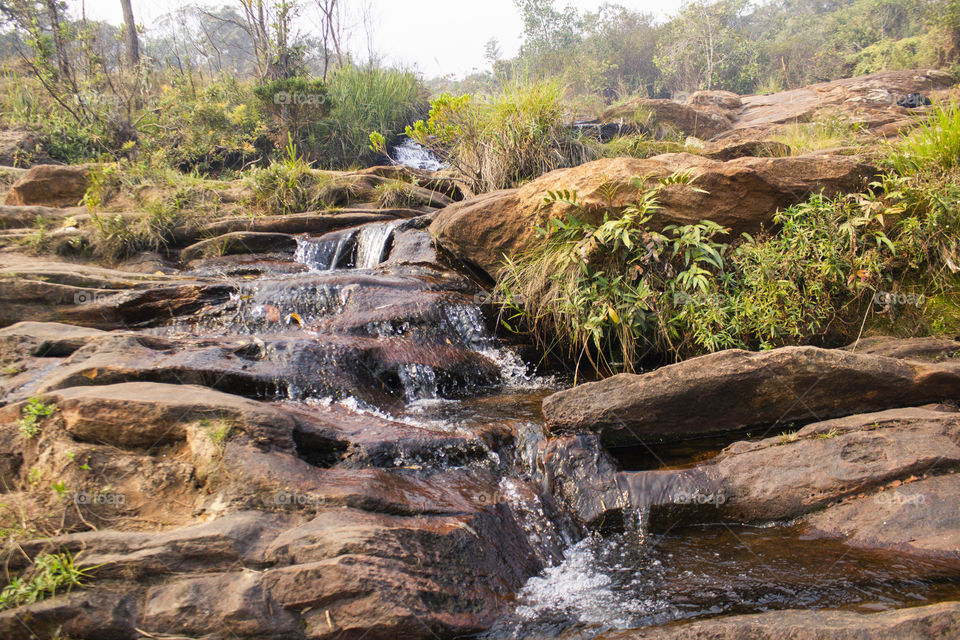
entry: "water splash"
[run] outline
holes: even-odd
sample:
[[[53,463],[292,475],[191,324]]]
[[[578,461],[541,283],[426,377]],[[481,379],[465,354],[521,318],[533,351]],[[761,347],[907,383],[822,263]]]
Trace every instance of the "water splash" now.
[[[348,230],[329,233],[317,238],[300,238],[294,257],[295,261],[302,264],[315,271],[332,271],[336,269],[348,268],[353,265],[353,255],[356,245],[357,229],[348,229]]]
[[[430,171],[437,171],[445,168],[449,166],[442,162],[431,152],[413,140],[405,137],[400,143],[391,149],[391,159],[397,164],[407,166],[412,168]]]
[[[387,256],[388,244],[392,237],[395,227],[403,221],[395,220],[390,222],[368,223],[362,227],[356,239],[356,257],[354,262],[356,269],[375,269]]]

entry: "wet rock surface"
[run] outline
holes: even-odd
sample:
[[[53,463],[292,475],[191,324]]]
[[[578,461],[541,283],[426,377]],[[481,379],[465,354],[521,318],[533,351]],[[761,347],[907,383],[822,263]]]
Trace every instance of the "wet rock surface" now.
[[[812,347],[787,347],[759,353],[731,350],[694,358],[641,375],[622,374],[554,394],[543,402],[544,417],[552,431],[588,429],[599,433],[606,444],[627,444],[693,434],[740,430],[756,426],[785,425],[888,408],[922,404],[955,398],[960,387],[960,365],[955,361],[936,363]]]
[[[960,603],[943,603],[928,606],[877,613],[861,613],[842,611],[807,611],[791,610],[725,618],[687,624],[665,629],[636,629],[626,632],[600,635],[597,640],[637,640],[649,638],[676,640],[708,638],[718,640],[749,638],[764,640],[794,639],[799,640],[858,640],[877,637],[898,638],[946,638],[960,633]]]

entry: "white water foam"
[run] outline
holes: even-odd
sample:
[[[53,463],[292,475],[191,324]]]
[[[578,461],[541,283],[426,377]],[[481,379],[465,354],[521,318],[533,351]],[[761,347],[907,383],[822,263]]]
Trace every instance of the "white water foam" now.
[[[375,269],[386,257],[386,248],[396,226],[400,224],[403,220],[396,220],[387,222],[369,223],[361,228],[357,236],[357,245],[355,263],[355,269]]]
[[[445,168],[448,166],[442,162],[432,153],[413,140],[405,137],[400,143],[391,149],[391,159],[397,164],[407,166],[412,168],[430,171],[437,171]]]

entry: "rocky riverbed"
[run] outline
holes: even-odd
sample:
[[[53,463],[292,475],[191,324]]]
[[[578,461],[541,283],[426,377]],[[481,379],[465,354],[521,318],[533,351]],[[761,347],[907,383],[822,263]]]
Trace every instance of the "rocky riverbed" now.
[[[946,638],[960,635],[960,345],[954,338],[865,338],[845,348],[788,347],[757,353],[731,350],[572,387],[563,370],[540,366],[528,346],[500,334],[485,292],[501,258],[530,245],[533,225],[554,214],[539,204],[544,190],[567,184],[588,198],[604,182],[695,169],[709,193],[664,198],[663,221],[685,221],[713,211],[723,224],[749,229],[813,192],[856,190],[876,172],[869,159],[837,155],[733,158],[671,153],[646,160],[605,160],[549,174],[516,190],[470,197],[446,177],[390,167],[352,174],[355,195],[388,176],[417,183],[424,205],[387,210],[363,201],[330,211],[251,217],[237,204],[159,250],[107,265],[26,249],[22,241],[38,218],[60,221],[63,237],[80,236],[87,211],[75,206],[88,186],[90,167],[39,166],[17,174],[0,216],[0,501],[5,584],[37,576],[42,559],[63,553],[83,575],[71,591],[0,610],[1,638],[535,638]],[[718,147],[776,121],[775,106],[798,103],[789,97],[710,102],[700,95],[690,109],[737,112],[713,133]],[[911,117],[871,103],[877,80],[810,88],[802,97],[818,108],[862,106],[882,126]],[[930,90],[942,77],[902,71],[895,87]]]

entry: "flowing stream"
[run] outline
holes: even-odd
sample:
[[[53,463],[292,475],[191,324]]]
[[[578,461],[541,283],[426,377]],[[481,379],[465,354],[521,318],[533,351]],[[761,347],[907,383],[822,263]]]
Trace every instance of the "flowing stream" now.
[[[293,269],[262,265],[257,277],[237,278],[237,292],[229,302],[200,316],[192,325],[178,325],[170,330],[205,335],[248,336],[267,345],[270,340],[343,341],[345,355],[334,362],[311,362],[290,367],[300,377],[286,385],[287,401],[310,407],[334,405],[352,414],[390,420],[424,429],[468,432],[496,424],[513,424],[518,431],[543,432],[540,401],[560,385],[554,378],[540,374],[495,335],[469,287],[446,271],[406,265],[396,251],[398,233],[409,233],[402,221],[377,223],[300,240]],[[591,637],[604,631],[662,624],[685,619],[793,608],[846,608],[873,611],[956,598],[960,586],[941,566],[889,553],[858,551],[835,542],[807,540],[791,527],[700,526],[655,533],[647,532],[643,514],[634,514],[627,531],[608,535],[573,535],[552,525],[543,502],[506,477],[499,491],[517,515],[533,549],[563,549],[562,557],[543,551],[544,572],[529,579],[508,609],[484,638]],[[358,385],[343,384],[343,360],[355,349],[372,347],[390,350],[391,368],[374,371]],[[682,466],[710,455],[694,447],[671,452],[671,464]],[[649,468],[653,461],[641,455],[620,459],[632,468]],[[360,394],[371,379],[384,387],[375,394]],[[501,464],[491,451],[482,464]]]

